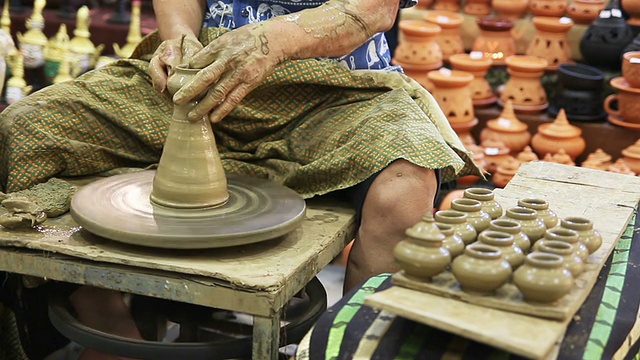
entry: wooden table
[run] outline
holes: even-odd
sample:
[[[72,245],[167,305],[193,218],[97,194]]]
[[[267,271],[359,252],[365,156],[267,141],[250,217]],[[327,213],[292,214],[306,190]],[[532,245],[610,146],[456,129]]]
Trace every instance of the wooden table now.
[[[354,212],[349,205],[325,200],[309,201],[305,220],[299,228],[286,236],[255,244],[230,248],[190,251],[143,248],[115,242],[92,235],[79,227],[68,214],[47,221],[37,230],[12,231],[0,227],[0,271],[29,275],[65,282],[87,285],[245,313],[253,316],[253,359],[277,359],[279,344],[280,315],[284,305],[336,256],[353,237],[355,230]]]

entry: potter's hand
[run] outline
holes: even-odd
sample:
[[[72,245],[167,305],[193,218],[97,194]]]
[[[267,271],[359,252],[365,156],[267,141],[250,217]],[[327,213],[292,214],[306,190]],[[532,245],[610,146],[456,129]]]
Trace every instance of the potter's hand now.
[[[192,111],[188,114],[189,120],[195,121],[208,114],[210,122],[217,122],[224,118],[247,94],[261,84],[283,58],[280,51],[268,41],[266,34],[267,25],[262,23],[244,26],[224,34],[207,46],[190,60],[189,67],[202,69],[194,79],[184,86],[174,95],[173,102],[179,105],[184,105],[206,90],[206,95]]]
[[[149,72],[154,87],[157,91],[162,92],[166,89],[167,79],[171,68],[187,61],[204,47],[194,35],[188,35],[183,38],[182,37],[167,40],[161,43],[153,55],[149,65]]]

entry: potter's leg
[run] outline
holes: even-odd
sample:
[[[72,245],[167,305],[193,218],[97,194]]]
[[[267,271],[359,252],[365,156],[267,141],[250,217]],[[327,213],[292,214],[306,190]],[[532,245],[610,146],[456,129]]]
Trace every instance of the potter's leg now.
[[[392,255],[395,245],[404,238],[404,233],[406,229],[414,225],[426,213],[432,211],[438,185],[438,181],[434,170],[423,168],[404,160],[396,160],[380,172],[371,185],[366,195],[362,210],[361,224],[350,252],[344,286],[345,292],[371,276],[386,272],[394,272],[399,270]]]

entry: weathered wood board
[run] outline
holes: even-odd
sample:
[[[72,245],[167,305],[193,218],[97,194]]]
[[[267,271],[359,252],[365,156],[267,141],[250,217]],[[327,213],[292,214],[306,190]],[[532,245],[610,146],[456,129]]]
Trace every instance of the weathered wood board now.
[[[402,316],[530,358],[545,358],[564,333],[566,326],[584,301],[595,284],[599,272],[637,208],[640,197],[640,177],[629,176],[545,162],[524,163],[514,178],[505,189],[496,189],[496,200],[506,208],[515,206],[518,199],[525,197],[541,197],[546,199],[560,218],[571,216],[582,216],[593,220],[595,228],[603,235],[603,246],[590,256],[590,275],[581,278],[562,320],[554,320],[516,313],[503,309],[497,309],[477,304],[472,297],[452,298],[396,286],[384,291],[370,295],[365,300],[366,305],[398,313]],[[534,334],[546,334],[542,338]]]

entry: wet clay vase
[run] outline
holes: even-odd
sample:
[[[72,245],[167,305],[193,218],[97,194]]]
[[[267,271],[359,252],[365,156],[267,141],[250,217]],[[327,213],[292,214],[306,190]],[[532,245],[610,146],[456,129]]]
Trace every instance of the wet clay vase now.
[[[582,135],[582,130],[578,127],[570,124],[563,109],[561,109],[553,122],[539,125],[537,131],[532,138],[531,145],[534,150],[539,156],[543,157],[548,154],[553,154],[557,153],[559,149],[564,149],[567,154],[574,160],[583,153],[586,147],[586,142]]]
[[[464,197],[463,198],[453,199],[451,202],[451,209],[454,210],[466,213],[468,215],[467,222],[473,226],[477,233],[479,233],[484,230],[488,228],[491,218],[487,212],[482,209],[482,205],[480,201]]]
[[[458,70],[467,72],[473,74],[474,78],[470,85],[473,107],[479,107],[488,106],[496,102],[497,98],[486,78],[488,71],[492,64],[492,60],[484,56],[484,54],[480,52],[473,52],[470,54],[454,54],[449,57],[449,61],[453,70]]]
[[[475,76],[467,72],[443,68],[439,70],[429,71],[428,78],[434,85],[433,95],[447,118],[451,124],[466,124],[474,121],[475,117],[471,95],[470,85]]]
[[[539,303],[552,303],[558,300],[567,294],[573,286],[575,281],[569,270],[566,269],[563,264],[563,258],[559,255],[550,253],[532,252],[526,256],[524,264],[517,269],[513,275],[513,283],[523,295],[524,300],[528,302]]]
[[[518,207],[513,207],[506,210],[504,218],[505,217],[520,223],[523,232],[527,235],[530,240],[532,245],[544,236],[546,231],[546,227],[543,220],[539,218],[536,211],[530,208]]]
[[[493,65],[505,65],[505,60],[508,56],[516,54],[516,46],[515,41],[511,34],[511,30],[514,26],[514,22],[510,20],[491,17],[481,17],[476,20],[479,28],[479,34],[474,40],[471,47],[472,51],[477,51],[482,52],[485,56],[493,61]]]
[[[579,241],[587,248],[589,254],[591,254],[598,250],[602,244],[602,236],[593,226],[593,222],[586,218],[578,216],[571,216],[560,220],[560,227],[578,232]]]
[[[536,29],[535,36],[525,52],[526,55],[531,55],[540,57],[546,59],[548,63],[546,70],[556,70],[559,64],[572,60],[572,55],[567,34],[574,23],[570,18],[564,17],[534,16],[532,21]]]
[[[502,207],[495,199],[495,194],[492,189],[477,187],[472,187],[464,190],[463,197],[476,200],[480,202],[483,210],[489,215],[491,219],[496,219],[502,216],[504,211]]]
[[[564,109],[567,118],[571,121],[601,121],[605,119],[607,114],[604,110],[602,102],[602,90],[604,83],[604,74],[600,69],[581,63],[562,63],[558,66],[557,75],[558,81],[556,93],[551,105],[548,109],[548,114],[555,119],[560,109]]]
[[[604,0],[573,0],[567,7],[566,13],[576,24],[585,25],[589,25],[592,21],[596,19],[600,11],[604,9],[606,5]]]
[[[492,136],[503,142],[509,149],[511,154],[515,155],[521,151],[529,144],[531,137],[527,124],[517,118],[511,100],[507,100],[499,117],[486,122],[486,126],[482,130],[480,134],[481,142]]]
[[[584,244],[580,242],[578,233],[576,231],[568,229],[561,227],[556,227],[551,229],[546,230],[542,239],[555,240],[568,243],[572,245],[577,255],[585,262],[587,261],[589,254],[588,250]]]
[[[621,152],[623,161],[629,168],[629,169],[637,174],[640,174],[640,138],[635,143],[629,146],[624,148]]]
[[[210,123],[207,116],[193,123],[186,119],[188,112],[195,107],[197,101],[184,105],[175,105],[163,151],[153,181],[150,198],[153,203],[173,208],[202,208],[219,206],[225,203],[229,197],[226,178]],[[167,88],[172,95],[197,74],[198,70],[177,67],[174,73],[168,78]]]
[[[634,34],[630,26],[626,23],[621,10],[616,8],[602,10],[594,21],[590,24],[580,40],[579,48],[583,58],[587,64],[594,66],[600,69],[617,70],[621,68],[621,58],[623,50],[634,39]]]
[[[441,31],[441,26],[421,20],[401,20],[398,25],[402,37],[395,50],[393,55],[392,64],[398,62],[402,64],[419,65],[436,69],[441,68],[443,59],[442,50],[436,41],[436,37]]]
[[[548,107],[548,102],[546,92],[542,85],[541,78],[548,64],[547,60],[536,56],[524,55],[513,55],[506,58],[507,71],[509,76],[500,95],[500,101],[504,104],[509,100],[511,100],[515,111],[523,113],[540,113]]]
[[[557,214],[549,208],[549,204],[547,200],[540,198],[530,197],[522,198],[517,201],[517,206],[524,207],[536,210],[538,217],[543,220],[546,228],[549,229],[555,227],[559,222]]]
[[[465,245],[462,239],[459,235],[455,233],[454,227],[452,225],[440,223],[436,223],[436,225],[441,232],[445,237],[443,241],[443,246],[448,250],[450,254],[452,259],[462,254],[464,249]]]
[[[507,185],[516,174],[521,164],[517,159],[512,156],[508,156],[505,160],[500,163],[493,174],[491,179],[494,184],[498,187],[503,188],[507,186]]]
[[[531,0],[529,4],[529,10],[534,17],[537,16],[556,17],[560,17],[564,15],[568,4],[568,0]]]
[[[465,244],[469,244],[476,241],[477,232],[473,226],[467,221],[468,215],[467,213],[462,212],[451,209],[438,210],[434,215],[436,222],[453,226],[455,234],[458,234]]]
[[[511,234],[514,238],[514,243],[525,253],[527,253],[531,247],[531,242],[526,234],[522,230],[522,226],[517,222],[511,219],[505,218],[499,218],[491,221],[489,227],[486,231],[490,230],[494,231],[498,231]]]
[[[394,248],[393,254],[396,261],[406,276],[422,281],[429,281],[434,276],[442,272],[451,263],[451,256],[448,250],[443,245],[445,236],[436,225],[432,215],[428,213],[423,216],[421,221],[405,231],[406,238],[400,241]]]
[[[441,27],[441,32],[436,37],[436,41],[440,46],[443,56],[443,61],[448,61],[449,57],[454,54],[464,53],[464,49],[463,40],[461,36],[460,28],[463,22],[463,18],[461,14],[455,12],[440,10],[432,10],[423,15],[423,19],[428,22],[436,24]]]
[[[570,271],[574,278],[576,278],[585,271],[585,266],[584,261],[580,258],[571,244],[565,242],[554,240],[543,239],[536,242],[533,251],[538,252],[552,253],[559,255],[563,258],[563,264],[566,269]]]
[[[492,11],[491,4],[492,0],[467,0],[463,8],[463,11],[465,14],[479,16],[489,15]]]
[[[512,274],[512,269],[510,265],[504,258],[499,248],[476,242],[467,246],[464,251],[463,254],[454,259],[451,265],[451,271],[464,292],[476,295],[491,295],[508,281]]]
[[[513,21],[520,19],[524,17],[528,10],[530,0],[492,0],[491,2],[493,10],[496,12],[499,18],[508,20]]]
[[[511,234],[503,232],[491,230],[486,230],[480,233],[479,233],[477,241],[484,244],[496,247],[502,251],[503,256],[514,270],[524,262],[525,254],[514,242],[514,238]]]

